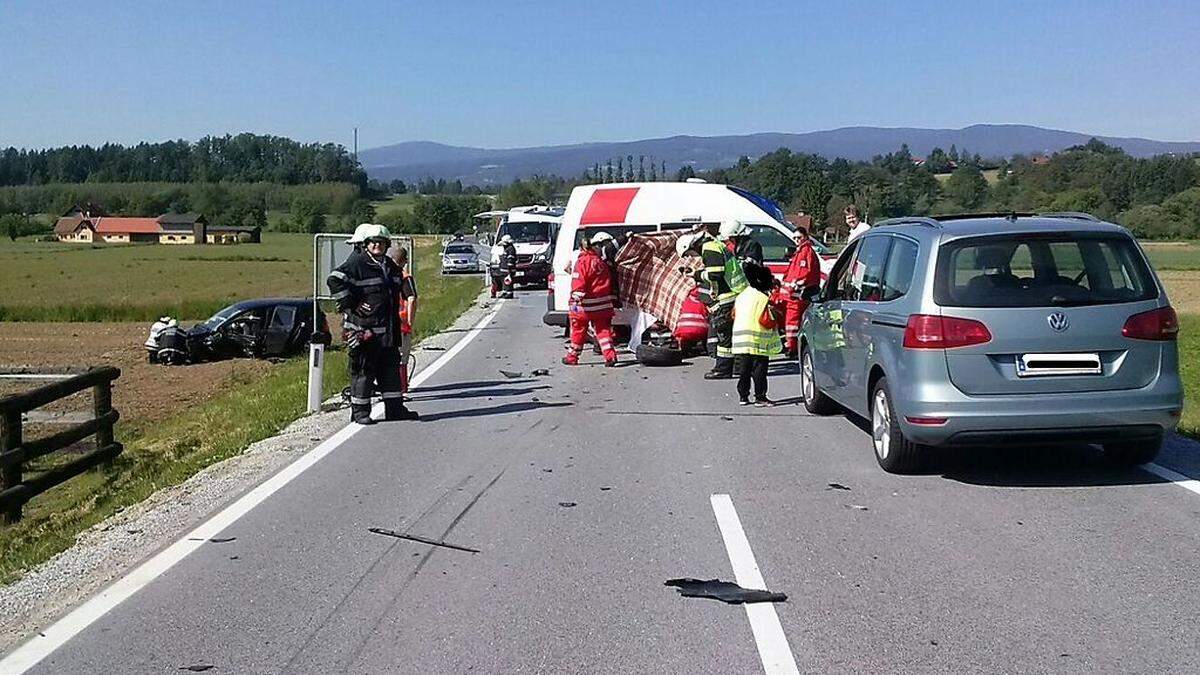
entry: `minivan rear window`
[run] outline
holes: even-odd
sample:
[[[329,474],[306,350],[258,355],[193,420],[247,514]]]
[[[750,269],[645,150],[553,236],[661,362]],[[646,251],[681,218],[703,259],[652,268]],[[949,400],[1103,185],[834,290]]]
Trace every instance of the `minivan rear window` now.
[[[1019,233],[978,237],[952,241],[940,247],[934,289],[934,299],[941,306],[968,307],[1024,307],[1100,305],[1149,300],[1158,297],[1158,290],[1152,274],[1134,241],[1125,236],[1082,232],[1058,232],[1054,233]]]

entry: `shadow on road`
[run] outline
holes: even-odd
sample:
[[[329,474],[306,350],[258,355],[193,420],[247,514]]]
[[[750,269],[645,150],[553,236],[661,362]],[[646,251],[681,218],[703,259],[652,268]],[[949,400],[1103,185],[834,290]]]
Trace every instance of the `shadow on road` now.
[[[1138,468],[1112,466],[1105,462],[1102,451],[1096,446],[1076,444],[1070,445],[934,448],[926,469],[917,473],[925,475],[940,475],[946,479],[969,485],[992,487],[1039,488],[1096,487],[1156,484],[1170,482]],[[870,447],[870,422],[853,414],[845,414],[846,418],[864,432],[863,443]]]
[[[541,390],[552,389],[547,385],[523,387],[514,388],[506,387],[483,389],[474,389],[449,393],[438,393],[425,396],[413,396],[412,401],[435,401],[439,400],[513,396],[528,395]]]
[[[424,422],[463,418],[480,417],[532,411],[547,408],[565,407],[575,405],[570,402],[551,402],[527,401],[503,404],[496,406],[454,410],[438,413],[422,413],[420,421]]]
[[[433,386],[426,386],[414,387],[410,392],[414,394],[421,394],[426,392],[445,391],[465,389],[476,389],[500,387],[533,383],[538,381],[529,377],[524,379],[510,379],[496,380],[456,382]]]
[[[813,417],[806,412],[784,412],[776,408],[766,409],[739,407],[738,408],[726,411],[711,411],[707,412],[699,411],[608,411],[604,414],[613,415],[646,416],[681,417],[702,417],[712,419],[718,419],[725,417]],[[745,412],[748,410],[758,410],[762,412]],[[598,405],[595,409],[602,409]]]

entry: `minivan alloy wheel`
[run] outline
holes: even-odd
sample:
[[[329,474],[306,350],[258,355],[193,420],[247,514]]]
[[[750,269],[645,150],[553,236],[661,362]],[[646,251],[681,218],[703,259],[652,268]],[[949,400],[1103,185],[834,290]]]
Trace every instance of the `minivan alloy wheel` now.
[[[872,408],[872,432],[874,448],[879,459],[886,460],[890,452],[891,426],[890,409],[887,398],[887,392],[881,388],[875,392]]]
[[[813,371],[811,354],[806,350],[803,356],[801,367],[802,369],[802,393],[805,399],[811,401],[815,392],[815,388],[813,378]]]

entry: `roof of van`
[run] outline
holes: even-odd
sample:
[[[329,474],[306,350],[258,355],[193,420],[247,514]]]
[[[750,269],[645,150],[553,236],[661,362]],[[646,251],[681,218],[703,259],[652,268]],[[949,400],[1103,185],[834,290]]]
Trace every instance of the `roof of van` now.
[[[774,202],[739,188],[715,183],[664,182],[638,182],[579,186],[573,189],[562,222],[582,227],[670,223],[679,222],[717,222],[730,219],[751,223],[762,223],[772,221],[785,222],[782,211]]]

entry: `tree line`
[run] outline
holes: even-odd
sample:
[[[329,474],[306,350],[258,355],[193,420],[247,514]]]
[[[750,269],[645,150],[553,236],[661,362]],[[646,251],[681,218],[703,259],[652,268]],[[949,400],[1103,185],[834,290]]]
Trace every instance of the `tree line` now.
[[[128,146],[110,142],[98,147],[87,145],[34,150],[10,147],[0,151],[0,186],[96,182],[161,182],[184,183],[234,182],[243,183],[267,182],[288,185],[319,183],[350,183],[365,187],[366,177],[356,160],[341,145],[330,143],[301,143],[284,137],[244,133],[234,136],[207,136],[195,142],[177,140]]]

